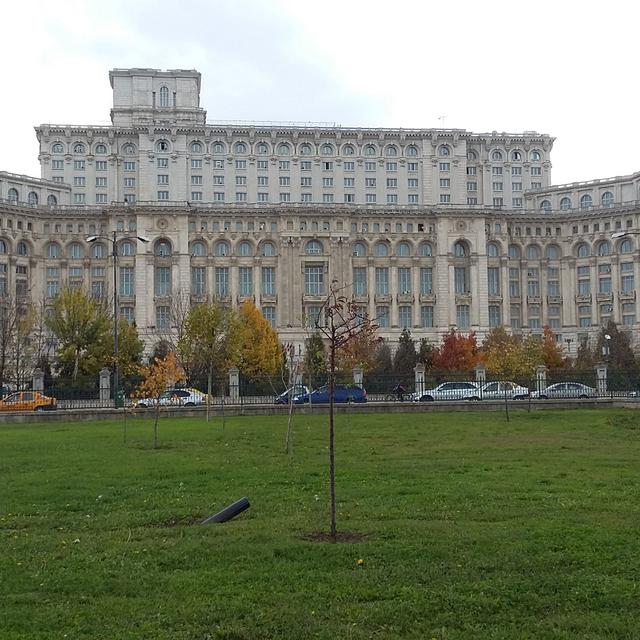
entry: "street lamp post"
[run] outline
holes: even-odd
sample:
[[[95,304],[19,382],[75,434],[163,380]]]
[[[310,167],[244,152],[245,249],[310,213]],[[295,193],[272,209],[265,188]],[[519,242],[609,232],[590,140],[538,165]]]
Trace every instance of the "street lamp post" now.
[[[114,407],[117,407],[117,398],[119,383],[119,360],[118,321],[118,293],[117,282],[118,236],[117,231],[113,231],[111,236],[103,235],[96,235],[87,237],[85,241],[92,243],[100,239],[106,240],[112,242],[113,276],[113,311],[114,333],[114,345],[113,356],[114,362],[113,385],[113,393]],[[149,243],[148,239],[142,236],[135,236],[136,239],[144,243]],[[120,238],[134,237],[125,235]]]

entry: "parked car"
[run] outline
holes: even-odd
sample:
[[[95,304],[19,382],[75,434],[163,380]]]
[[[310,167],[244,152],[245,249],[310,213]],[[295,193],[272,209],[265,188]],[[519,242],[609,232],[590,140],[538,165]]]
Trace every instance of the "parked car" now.
[[[510,381],[492,381],[494,382],[489,382],[482,386],[481,393],[481,399],[514,399],[524,399],[529,396],[529,389]]]
[[[414,394],[413,401],[457,400],[480,400],[480,389],[476,382],[468,381],[458,381],[456,382],[445,382],[432,389],[427,390]]]
[[[563,382],[550,385],[540,392],[534,391],[531,395],[532,398],[539,399],[566,398],[586,398],[597,397],[597,390],[581,383],[573,382]]]
[[[288,404],[290,395],[294,398],[297,396],[309,393],[309,388],[305,385],[296,385],[288,389],[276,397],[274,401],[277,404]]]
[[[57,402],[56,398],[47,396],[37,391],[22,391],[12,393],[0,400],[0,411],[40,411],[53,410],[57,409]]]
[[[164,392],[157,400],[154,398],[135,398],[132,403],[139,408],[145,408],[155,406],[156,402],[161,406],[193,406],[205,404],[207,395],[198,390],[193,388],[182,388],[180,389],[171,389]]]
[[[337,384],[334,388],[334,403],[345,403],[349,402],[358,403],[363,403],[367,402],[367,392],[362,387],[342,385]],[[310,403],[329,403],[329,391],[328,384],[309,393],[305,393],[293,398],[293,403],[297,404]]]

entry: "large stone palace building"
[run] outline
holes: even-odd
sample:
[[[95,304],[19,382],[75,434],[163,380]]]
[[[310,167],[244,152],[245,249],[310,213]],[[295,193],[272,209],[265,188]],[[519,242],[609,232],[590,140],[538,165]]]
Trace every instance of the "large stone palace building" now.
[[[377,129],[289,123],[208,123],[200,102],[200,73],[186,70],[116,69],[109,74],[114,97],[110,126],[44,124],[37,127],[41,179],[0,172],[0,288],[17,296],[50,301],[64,285],[83,286],[94,295],[112,299],[112,244],[116,240],[118,311],[136,325],[149,346],[179,322],[176,309],[187,303],[215,299],[234,305],[251,298],[285,341],[301,345],[316,317],[334,279],[379,323],[382,335],[394,342],[406,326],[414,336],[437,340],[452,327],[482,335],[499,324],[526,334],[550,326],[570,353],[609,319],[637,330],[638,228],[640,173],[610,179],[553,186],[550,179],[552,137],[534,132],[477,134],[457,129]]]

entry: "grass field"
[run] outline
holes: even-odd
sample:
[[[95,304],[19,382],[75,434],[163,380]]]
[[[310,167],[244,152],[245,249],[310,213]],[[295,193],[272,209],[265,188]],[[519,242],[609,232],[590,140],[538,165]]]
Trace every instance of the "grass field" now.
[[[151,420],[128,421],[126,444],[122,422],[0,426],[0,535],[0,638],[5,639],[301,639],[566,639],[640,638],[640,414],[629,411],[516,412],[508,424],[500,413],[337,415],[338,530],[365,534],[361,543],[308,542],[302,535],[328,529],[327,436],[326,416],[296,416],[293,456],[283,454],[286,417],[229,418],[223,431],[220,421],[161,419],[159,450],[151,449]],[[246,494],[252,507],[230,523],[205,526],[193,523]]]

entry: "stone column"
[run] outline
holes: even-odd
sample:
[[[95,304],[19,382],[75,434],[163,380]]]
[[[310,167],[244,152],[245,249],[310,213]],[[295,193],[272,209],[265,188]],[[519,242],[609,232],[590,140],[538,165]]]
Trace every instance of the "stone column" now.
[[[543,393],[547,386],[547,369],[545,365],[539,365],[536,369],[536,391],[539,393]]]
[[[599,396],[605,396],[607,393],[607,380],[608,368],[606,363],[600,363],[595,366],[596,378],[596,386],[597,392]]]
[[[418,398],[424,393],[425,389],[425,365],[422,363],[418,363],[414,368],[415,391]]]
[[[111,396],[111,392],[110,371],[106,368],[101,369],[99,375],[99,399],[101,404],[105,404],[109,403]]]
[[[238,401],[240,396],[239,379],[239,371],[237,367],[233,367],[229,369],[229,394],[232,401]]]
[[[37,391],[42,393],[44,390],[44,372],[40,368],[36,368],[32,374],[32,387],[33,391]]]
[[[363,369],[360,365],[353,368],[353,379],[354,385],[360,388],[363,388]]]

